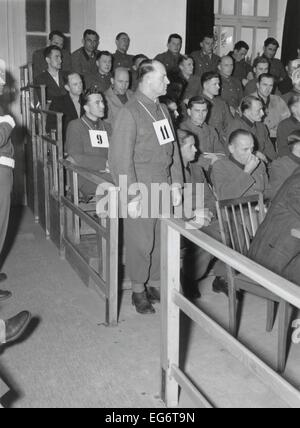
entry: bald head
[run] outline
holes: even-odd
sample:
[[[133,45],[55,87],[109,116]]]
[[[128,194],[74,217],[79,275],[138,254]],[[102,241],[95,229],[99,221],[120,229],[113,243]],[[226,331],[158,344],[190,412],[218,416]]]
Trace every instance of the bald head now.
[[[229,56],[223,56],[220,61],[218,68],[220,72],[223,77],[228,78],[232,75],[234,67],[234,63],[232,58]]]
[[[114,71],[114,76],[112,79],[112,86],[113,90],[116,95],[124,95],[127,93],[129,86],[130,82],[130,78],[128,69],[120,67]]]

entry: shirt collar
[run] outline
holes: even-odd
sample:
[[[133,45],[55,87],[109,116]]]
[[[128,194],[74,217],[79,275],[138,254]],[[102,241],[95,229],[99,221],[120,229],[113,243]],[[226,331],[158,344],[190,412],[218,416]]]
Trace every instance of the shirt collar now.
[[[160,104],[158,99],[157,102],[154,101],[149,98],[138,89],[137,90],[135,93],[136,98],[145,105],[152,106],[156,106],[156,107]]]

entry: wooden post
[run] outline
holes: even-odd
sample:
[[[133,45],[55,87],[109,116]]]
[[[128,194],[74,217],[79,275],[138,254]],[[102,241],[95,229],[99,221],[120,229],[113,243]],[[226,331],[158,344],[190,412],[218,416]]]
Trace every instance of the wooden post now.
[[[166,222],[162,220],[161,229],[161,241],[162,245],[161,254],[161,323],[162,327],[161,332],[161,360],[162,382],[161,388],[162,398],[168,407],[177,407],[179,398],[179,387],[172,375],[172,365],[179,366],[179,338],[180,316],[180,311],[173,301],[173,291],[180,292],[180,233],[171,228]]]

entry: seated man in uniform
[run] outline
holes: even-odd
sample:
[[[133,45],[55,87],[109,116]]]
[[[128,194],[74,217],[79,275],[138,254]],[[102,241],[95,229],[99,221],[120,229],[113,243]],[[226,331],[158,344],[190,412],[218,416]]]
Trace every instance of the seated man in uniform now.
[[[195,51],[191,53],[191,57],[194,59],[195,67],[195,74],[201,82],[202,74],[209,72],[216,72],[219,63],[220,57],[214,54],[214,48],[215,42],[213,34],[205,34],[200,41],[200,50]],[[194,97],[197,94],[193,94]]]
[[[155,60],[159,61],[166,67],[167,73],[174,72],[178,71],[178,65],[180,60],[182,56],[180,52],[182,48],[182,37],[178,34],[171,34],[168,39],[168,45],[167,43],[168,50],[167,52],[159,54],[156,56]]]
[[[100,37],[95,31],[88,29],[84,33],[82,42],[84,46],[72,53],[72,70],[78,73],[83,77],[90,73],[97,73],[96,56],[98,52],[98,48],[100,41]]]
[[[287,74],[287,73],[283,64],[279,59],[275,58],[276,55],[279,48],[279,44],[277,40],[273,38],[269,38],[265,41],[264,46],[264,51],[263,56],[269,60],[270,64],[270,68],[269,72],[274,76],[276,80],[276,84],[278,84],[286,78]]]
[[[82,105],[85,112],[84,116],[80,119],[75,120],[70,123],[67,130],[66,145],[66,150],[69,160],[74,162],[77,165],[91,171],[99,172],[103,172],[107,170],[108,150],[108,138],[111,134],[111,129],[109,125],[102,120],[105,114],[105,107],[103,95],[96,89],[92,88],[85,92],[82,98]],[[79,183],[81,192],[86,200],[95,193],[96,186],[89,182],[83,181]]]
[[[300,183],[300,168],[297,168],[292,175],[281,188],[274,199],[264,221],[258,229],[247,256],[261,265],[295,284],[300,285],[300,240],[292,236],[291,230],[296,229],[300,229]]]
[[[107,51],[102,51],[97,53],[96,58],[96,64],[98,69],[96,73],[90,73],[85,76],[85,89],[89,89],[94,86],[97,86],[99,90],[104,93],[110,88],[111,84],[112,72],[111,74],[112,66],[112,54]]]
[[[277,136],[277,130],[280,123],[281,122],[289,117],[290,117],[290,111],[287,105],[280,96],[276,95],[272,95],[273,90],[275,83],[275,79],[273,75],[269,74],[263,74],[258,78],[257,89],[252,95],[258,98],[262,101],[264,108],[265,113],[264,122],[268,129],[270,134],[270,137],[274,144],[275,144]]]
[[[288,138],[291,133],[296,131],[300,131],[300,94],[292,97],[289,102],[288,106],[291,112],[291,116],[279,124],[277,135],[277,146],[278,154],[280,157],[284,156],[289,155]]]
[[[287,75],[285,79],[279,83],[278,87],[281,94],[284,95],[292,91],[293,89],[293,83],[292,78],[294,71],[296,71],[299,67],[300,69],[300,59],[290,60],[286,68],[287,72]]]
[[[130,70],[132,67],[133,56],[127,54],[130,44],[130,39],[128,35],[129,34],[122,32],[124,33],[119,33],[116,38],[116,43],[117,49],[114,55],[113,56],[113,67],[114,71],[117,68],[121,67]]]
[[[243,88],[240,80],[232,76],[234,68],[234,62],[231,56],[225,56],[221,58],[218,68],[221,78],[221,98],[230,106],[231,112],[234,116],[243,98]]]
[[[46,85],[46,97],[47,101],[52,101],[56,97],[62,96],[66,94],[65,83],[64,76],[65,78],[65,73],[61,71],[62,65],[62,57],[61,50],[56,46],[48,46],[44,51],[44,57],[46,61],[48,66],[47,70],[43,72],[38,76],[34,80],[35,85]]]
[[[228,148],[230,153],[229,157],[225,157],[215,162],[212,167],[211,174],[211,178],[218,200],[236,199],[253,195],[260,193],[264,193],[268,184],[268,178],[265,165],[254,153],[255,148],[254,138],[251,132],[239,128],[230,135]]]
[[[65,87],[67,94],[63,96],[54,98],[49,108],[50,111],[60,112],[64,114],[63,119],[63,140],[65,140],[66,132],[69,123],[73,120],[80,118],[84,112],[81,105],[81,97],[83,90],[83,83],[80,75],[76,73],[70,72],[66,77]],[[46,129],[49,134],[52,130],[56,130],[56,118],[52,116],[48,116],[47,120]]]
[[[212,163],[225,153],[224,147],[221,143],[216,130],[205,122],[208,114],[208,101],[202,97],[195,97],[190,99],[187,112],[189,117],[180,125],[180,129],[188,132],[194,135],[199,153],[197,164],[199,165],[208,171],[208,170]]]
[[[133,94],[131,90],[129,90],[130,78],[129,71],[125,68],[120,67],[114,70],[112,79],[111,80],[111,87],[105,92],[105,96],[107,103],[108,112],[107,113],[107,122],[113,125],[115,118],[122,106],[126,104],[128,100],[132,98]]]
[[[49,36],[50,46],[56,46],[61,49],[62,55],[62,71],[71,71],[72,66],[71,65],[71,56],[69,52],[64,49],[65,38],[63,33],[59,31],[52,31]],[[47,70],[48,66],[44,56],[44,48],[38,50],[33,53],[32,61],[33,73],[34,78],[41,74],[43,72]]]
[[[220,89],[220,77],[218,73],[209,72],[203,74],[201,81],[202,86],[203,90],[203,97],[208,101],[209,105],[209,113],[207,121],[208,124],[213,127],[217,130],[222,144],[225,143],[228,130],[233,119],[230,109],[228,105],[219,95]]]
[[[240,41],[235,44],[233,52],[230,52],[229,55],[233,58],[234,62],[234,67],[233,76],[239,80],[245,87],[249,81],[253,78],[252,69],[251,65],[246,61],[246,58],[249,50],[249,46],[245,41]]]
[[[179,106],[183,100],[184,95],[188,86],[194,81],[196,85],[195,91],[198,92],[198,87],[200,83],[199,79],[194,75],[194,62],[192,58],[188,56],[182,56],[178,64],[178,70],[169,73],[168,78],[169,76],[170,83],[167,95],[177,103]],[[189,98],[193,97],[193,91],[191,95]]]
[[[254,60],[253,67],[254,79],[250,80],[247,84],[244,90],[244,95],[245,97],[253,94],[257,89],[258,78],[263,74],[269,74],[270,64],[267,58],[263,57],[259,57]]]
[[[284,183],[292,174],[296,169],[300,167],[300,130],[292,132],[288,139],[288,147],[291,152],[287,155],[282,157],[275,160],[271,165],[269,173],[269,188],[266,196],[272,200],[277,194],[279,190]]]
[[[244,98],[241,104],[241,116],[237,115],[235,117],[228,128],[227,141],[232,133],[238,129],[242,129],[252,133],[254,138],[256,155],[265,162],[267,163],[274,160],[277,156],[269,136],[269,132],[266,126],[262,121],[265,114],[262,101],[258,97],[249,96]]]

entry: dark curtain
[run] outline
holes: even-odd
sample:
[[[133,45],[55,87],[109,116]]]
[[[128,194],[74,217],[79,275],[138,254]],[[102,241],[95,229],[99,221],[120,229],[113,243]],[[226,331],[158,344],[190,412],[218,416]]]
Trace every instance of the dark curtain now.
[[[287,64],[289,60],[296,59],[297,57],[297,48],[300,44],[300,0],[288,0],[286,14],[284,30],[282,52],[282,60],[284,64]]]
[[[186,44],[186,51],[188,54],[195,50],[199,50],[199,41],[204,35],[208,33],[213,34],[214,22],[214,0],[187,0],[187,7]]]

